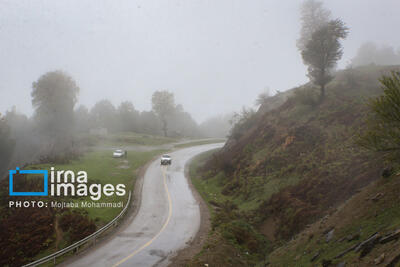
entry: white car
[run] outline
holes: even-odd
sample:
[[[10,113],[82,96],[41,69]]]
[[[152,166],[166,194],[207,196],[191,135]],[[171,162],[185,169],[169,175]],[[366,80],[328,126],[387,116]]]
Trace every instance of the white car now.
[[[163,156],[162,154],[161,161],[161,165],[171,165],[172,161],[171,157],[169,155],[165,154]]]
[[[119,150],[115,150],[113,153],[113,157],[116,158],[121,158],[125,156],[126,155],[126,151],[118,149]]]

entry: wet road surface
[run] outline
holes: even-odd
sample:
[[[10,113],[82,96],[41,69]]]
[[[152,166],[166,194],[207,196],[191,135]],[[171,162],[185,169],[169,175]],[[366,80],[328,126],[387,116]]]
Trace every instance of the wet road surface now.
[[[130,224],[119,231],[105,242],[68,262],[68,266],[151,266],[167,266],[172,256],[186,245],[197,233],[200,223],[200,209],[190,189],[184,174],[185,164],[196,155],[209,150],[221,147],[222,143],[218,144],[209,144],[187,148],[170,153],[173,163],[169,166],[160,166],[160,158],[150,164],[144,176],[141,204],[137,214]]]

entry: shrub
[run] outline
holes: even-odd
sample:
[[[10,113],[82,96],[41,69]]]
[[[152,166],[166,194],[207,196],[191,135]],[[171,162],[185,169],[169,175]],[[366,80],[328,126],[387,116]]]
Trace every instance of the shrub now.
[[[234,139],[237,140],[249,129],[256,123],[256,113],[253,109],[249,109],[243,108],[241,112],[242,113],[235,113],[233,119],[231,120],[231,124],[233,124],[229,137]]]
[[[60,219],[60,226],[63,231],[69,233],[70,241],[73,242],[77,241],[95,232],[96,228],[95,223],[85,215],[78,212],[69,212],[63,214]]]
[[[367,120],[367,129],[364,134],[360,135],[358,142],[360,145],[370,150],[383,153],[392,160],[396,160],[398,158],[400,150],[400,72],[392,72],[392,76],[383,76],[380,80],[384,94],[370,101],[369,105],[372,112]]]

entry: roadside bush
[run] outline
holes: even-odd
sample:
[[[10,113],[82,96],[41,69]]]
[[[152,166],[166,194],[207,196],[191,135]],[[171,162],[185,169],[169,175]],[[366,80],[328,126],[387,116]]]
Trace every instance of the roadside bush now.
[[[69,233],[70,242],[74,242],[80,240],[96,231],[96,224],[85,215],[80,212],[74,211],[72,212],[64,213],[60,219],[60,228],[65,232]]]
[[[380,80],[384,94],[370,101],[369,106],[372,112],[367,120],[367,131],[360,135],[358,142],[358,144],[370,150],[382,153],[386,155],[390,161],[396,161],[397,163],[400,153],[400,72],[392,72],[392,76],[383,76]]]
[[[231,119],[231,124],[233,124],[233,126],[228,137],[237,140],[253,126],[256,122],[256,113],[253,109],[249,109],[243,108],[241,112],[242,113],[235,113],[232,120]]]
[[[0,182],[0,248],[0,266],[20,266],[31,261],[34,256],[44,249],[48,248],[53,241],[54,226],[53,225],[55,215],[54,211],[49,208],[40,208],[36,207],[26,208],[9,208],[7,205],[9,200],[18,200],[18,197],[12,197],[8,195],[8,180],[5,179]],[[34,179],[20,179],[19,182],[28,181],[32,184],[38,181]],[[26,200],[38,200],[37,196],[23,199]],[[19,187],[24,188],[25,184]]]

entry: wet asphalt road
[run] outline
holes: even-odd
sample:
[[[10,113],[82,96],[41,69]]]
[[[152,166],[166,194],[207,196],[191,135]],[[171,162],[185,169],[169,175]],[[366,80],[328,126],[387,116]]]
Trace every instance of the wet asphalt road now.
[[[200,223],[200,211],[199,206],[194,197],[184,176],[184,167],[187,162],[196,155],[209,150],[220,147],[224,144],[210,144],[187,148],[170,153],[172,160],[172,166],[160,166],[160,158],[150,164],[144,176],[141,205],[137,214],[130,224],[119,231],[112,237],[95,248],[78,257],[73,261],[68,263],[69,266],[151,266],[167,266],[172,256],[186,245],[197,233]]]

